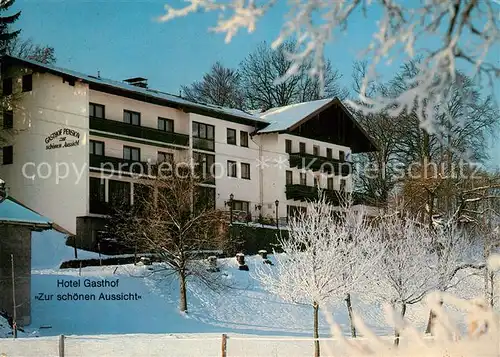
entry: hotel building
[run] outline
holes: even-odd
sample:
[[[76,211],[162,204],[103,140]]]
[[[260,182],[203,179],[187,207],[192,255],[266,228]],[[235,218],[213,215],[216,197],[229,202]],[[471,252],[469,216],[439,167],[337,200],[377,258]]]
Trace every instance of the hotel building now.
[[[314,198],[319,187],[332,197],[354,191],[350,161],[353,154],[377,150],[375,144],[338,99],[326,99],[276,108],[257,114],[192,102],[180,97],[150,89],[144,78],[133,78],[123,81],[113,81],[6,55],[2,60],[3,97],[11,104],[3,112],[1,124],[4,139],[0,164],[0,176],[7,184],[10,194],[27,206],[55,222],[71,235],[84,238],[84,242],[94,242],[96,233],[102,228],[107,205],[116,197],[125,197],[131,205],[139,187],[135,173],[145,170],[148,165],[171,159],[178,161],[191,160],[205,168],[215,167],[215,177],[203,185],[214,200],[216,208],[228,209],[230,198],[237,217],[278,217],[282,224],[286,224],[286,217],[305,206],[306,200]]]

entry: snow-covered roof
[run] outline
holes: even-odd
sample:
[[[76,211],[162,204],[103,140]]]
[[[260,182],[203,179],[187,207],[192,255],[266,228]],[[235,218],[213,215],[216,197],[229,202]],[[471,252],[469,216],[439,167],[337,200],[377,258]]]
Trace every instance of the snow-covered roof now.
[[[251,121],[265,125],[267,122],[257,116],[238,109],[226,108],[210,104],[198,103],[187,100],[181,97],[151,89],[140,87],[123,82],[89,75],[71,70],[34,61],[13,56],[4,56],[4,59],[16,61],[43,69],[58,75],[64,75],[80,79],[88,83],[103,87],[113,88],[131,93],[137,94],[149,98],[153,98],[170,104],[184,107],[190,109],[194,112],[197,110],[204,112],[209,112],[214,114],[218,114]]]
[[[258,131],[260,133],[266,133],[286,130],[301,120],[307,117],[313,113],[319,110],[334,100],[334,98],[323,99],[284,106],[270,109],[260,114],[260,118],[268,121],[270,125]]]
[[[3,222],[15,224],[28,224],[47,225],[51,225],[52,223],[49,219],[41,215],[19,203],[12,198],[8,197],[4,201],[0,203],[0,222]]]

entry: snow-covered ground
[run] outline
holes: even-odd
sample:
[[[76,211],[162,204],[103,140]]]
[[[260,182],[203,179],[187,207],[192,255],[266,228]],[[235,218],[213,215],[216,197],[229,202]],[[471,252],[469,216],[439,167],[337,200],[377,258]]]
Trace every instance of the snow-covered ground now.
[[[222,291],[212,291],[196,281],[188,282],[188,314],[179,314],[178,309],[178,284],[175,278],[165,276],[163,272],[151,273],[154,267],[127,265],[119,266],[90,267],[79,269],[59,269],[60,262],[74,258],[74,249],[66,246],[64,237],[53,232],[33,233],[32,284],[32,323],[27,329],[25,336],[37,336],[36,345],[24,339],[0,342],[0,356],[3,351],[9,356],[46,356],[41,349],[57,355],[57,335],[66,335],[66,350],[70,356],[91,356],[100,355],[94,347],[96,340],[106,344],[114,344],[116,348],[111,356],[122,356],[118,351],[132,351],[134,347],[141,355],[155,356],[170,348],[176,351],[168,356],[220,356],[221,333],[229,334],[228,352],[233,351],[229,356],[256,356],[255,352],[250,354],[245,346],[262,349],[262,356],[281,356],[285,348],[278,354],[278,346],[285,344],[291,349],[287,356],[302,356],[301,349],[308,356],[312,345],[311,341],[263,341],[283,336],[299,339],[312,336],[312,310],[310,306],[288,304],[264,291],[253,277],[252,272],[263,260],[258,256],[246,257],[251,272],[239,271],[235,259],[224,259],[220,261],[229,288]],[[385,322],[380,306],[354,297],[354,308],[374,332],[380,335],[390,335],[393,331]],[[482,289],[482,279],[478,276],[465,279],[457,289],[461,297],[475,297]],[[429,311],[421,304],[408,307],[408,318],[420,329],[424,329]],[[347,312],[343,301],[339,301],[331,310],[335,321],[341,325],[347,335],[349,330]],[[323,337],[329,336],[329,327],[321,316],[320,332]],[[127,296],[130,300],[102,300],[101,295]],[[98,254],[78,251],[78,258],[96,258]],[[104,281],[114,286],[94,287],[87,286]],[[131,335],[121,338],[109,334],[162,334],[158,335]],[[77,297],[78,301],[63,300]],[[38,352],[30,354],[29,347]],[[142,345],[146,350],[136,349]],[[257,344],[256,338],[262,339]]]

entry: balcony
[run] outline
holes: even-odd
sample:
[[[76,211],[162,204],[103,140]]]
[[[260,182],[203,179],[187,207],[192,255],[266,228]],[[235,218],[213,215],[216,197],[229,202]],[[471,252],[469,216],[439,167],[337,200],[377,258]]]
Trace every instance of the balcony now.
[[[119,121],[100,118],[90,117],[90,130],[97,130],[113,134],[119,134],[146,140],[150,140],[165,143],[185,146],[189,146],[189,135],[172,132],[168,132],[152,128],[130,124]]]
[[[203,138],[199,138],[193,137],[193,148],[208,151],[215,151],[215,144],[214,140],[205,139]]]
[[[310,169],[314,171],[323,171],[323,169],[327,169],[331,168],[332,172],[336,175],[342,174],[342,176],[348,176],[352,171],[352,163],[350,162],[344,161],[337,159],[320,156],[304,153],[289,153],[289,159],[290,167],[293,168],[295,167],[300,169],[305,168]]]
[[[136,174],[150,174],[154,172],[154,165],[146,162],[143,162],[128,160],[121,158],[111,157],[99,155],[89,154],[89,167],[94,168],[106,169],[108,170],[126,172]]]
[[[286,200],[309,201],[313,201],[319,199],[318,188],[316,187],[297,184],[292,184],[290,185],[286,185]],[[322,191],[325,195],[327,200],[334,205],[340,205],[340,199],[345,199],[349,198],[349,193],[334,190],[322,189]]]

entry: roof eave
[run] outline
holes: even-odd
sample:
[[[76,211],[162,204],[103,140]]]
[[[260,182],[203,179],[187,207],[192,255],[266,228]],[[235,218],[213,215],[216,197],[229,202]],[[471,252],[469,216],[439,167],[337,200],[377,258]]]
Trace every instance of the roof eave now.
[[[0,225],[8,225],[25,226],[31,228],[31,230],[38,231],[49,230],[53,228],[51,223],[34,222],[26,221],[6,220],[1,220],[0,218]]]
[[[308,115],[285,129],[277,130],[262,132],[256,132],[256,134],[284,133],[288,133],[304,123],[319,113],[327,109],[335,104],[339,105],[356,127],[360,130],[363,135],[374,149],[375,150],[366,150],[353,152],[353,153],[374,152],[380,150],[375,142],[371,137],[357,121],[352,115],[348,109],[347,109],[337,96],[330,101],[326,103]]]
[[[335,98],[334,100],[348,116],[349,118],[354,124],[361,132],[373,147],[375,149],[373,150],[358,151],[354,153],[372,152],[379,151],[380,151],[380,149],[377,144],[366,131],[357,121],[352,115],[350,112],[338,98]]]

